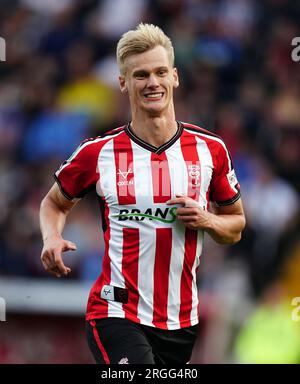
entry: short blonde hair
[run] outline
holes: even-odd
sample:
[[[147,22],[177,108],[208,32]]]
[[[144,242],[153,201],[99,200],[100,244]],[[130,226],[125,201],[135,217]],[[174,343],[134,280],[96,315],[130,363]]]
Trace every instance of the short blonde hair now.
[[[126,72],[125,60],[128,57],[135,54],[142,53],[151,49],[155,48],[157,46],[161,46],[165,48],[168,54],[170,61],[171,65],[174,66],[174,51],[172,43],[170,39],[159,27],[152,24],[148,24],[140,23],[135,30],[130,30],[123,34],[117,45],[117,60],[120,72],[124,76]]]

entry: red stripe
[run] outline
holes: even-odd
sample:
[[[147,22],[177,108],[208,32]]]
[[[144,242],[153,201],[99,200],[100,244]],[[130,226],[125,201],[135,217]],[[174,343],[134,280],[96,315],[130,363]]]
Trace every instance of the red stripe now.
[[[126,128],[126,125],[125,125],[118,127],[105,132],[103,135],[105,137],[107,135],[111,135],[115,133],[117,133],[122,130]]]
[[[183,269],[181,277],[180,294],[180,309],[179,318],[181,327],[186,327],[191,325],[190,321],[190,317],[192,308],[192,283],[193,279],[192,270],[195,260],[196,256],[197,242],[197,231],[186,228],[185,233],[185,253],[184,258]]]
[[[109,209],[106,200],[105,203],[105,208],[104,212],[105,220],[107,224],[107,228],[104,234],[105,252],[103,257],[102,268],[102,272],[91,289],[88,301],[86,319],[88,320],[95,317],[100,317],[99,314],[103,318],[108,316],[108,304],[107,300],[101,299],[100,294],[103,285],[110,284],[111,278],[111,270],[109,252],[110,230],[109,222],[108,217],[109,213]]]
[[[206,193],[206,210],[209,210],[210,206],[210,186],[209,186]]]
[[[191,124],[187,123],[183,123],[184,128],[190,129],[189,128],[197,130],[199,133],[199,134],[203,133],[204,134],[210,135],[210,136],[218,138],[222,140],[222,138],[216,134],[201,127]]]
[[[131,228],[123,228],[123,248],[122,269],[122,273],[124,277],[126,287],[129,291],[129,300],[127,304],[123,304],[123,309],[125,312],[125,316],[126,318],[130,317],[131,321],[134,316],[135,321],[139,323],[140,321],[137,316],[138,304],[139,297],[138,292],[138,270],[139,248],[139,229]]]
[[[185,231],[185,250],[183,268],[181,279],[181,284],[180,291],[181,301],[179,319],[182,327],[191,326],[190,318],[192,307],[192,288],[193,276],[192,271],[196,256],[197,242],[197,231],[186,228]],[[197,143],[195,135],[184,131],[181,137],[181,149],[187,167],[188,175],[188,196],[199,202],[199,200],[201,177],[201,166],[197,148]]]
[[[200,190],[201,176],[201,167],[200,160],[198,155],[197,146],[197,142],[195,136],[184,131],[184,132],[181,136],[180,141],[182,154],[186,164],[188,175],[188,191],[187,195],[193,199],[198,201],[199,197]]]
[[[105,250],[102,263],[102,270],[101,274],[96,281],[91,289],[88,301],[87,308],[86,319],[88,320],[95,317],[101,317],[108,317],[108,302],[100,298],[100,294],[102,287],[106,284],[110,284],[111,278],[111,271],[109,251],[110,232],[109,209],[107,202],[103,196],[102,198],[104,201],[104,218],[106,225],[106,230],[104,236]],[[100,172],[100,168],[98,165],[97,169],[99,173],[99,180],[101,177]]]
[[[99,291],[98,292],[100,293],[103,286],[104,285],[108,284],[109,286],[111,279],[111,260],[109,254],[110,231],[109,210],[109,208],[107,202],[105,202],[105,220],[107,224],[107,228],[104,235],[105,248],[105,252],[103,260],[102,272],[101,277],[102,279],[102,283]],[[106,312],[108,315],[108,303],[106,300],[102,300],[103,302],[101,305],[101,312],[102,312],[104,308],[102,307],[105,307]]]
[[[114,152],[116,171],[116,187],[118,198],[118,203],[121,205],[136,204],[134,181],[133,152],[130,138],[124,133],[114,138]]]
[[[151,165],[152,177],[153,195],[153,199],[154,203],[164,203],[170,199],[171,199],[171,189],[170,174],[168,162],[165,152],[160,155],[156,155],[158,154],[151,153]]]
[[[167,317],[169,278],[170,262],[171,258],[172,244],[172,228],[157,228],[156,231],[156,250],[155,254],[154,275],[154,285],[153,308],[153,325],[164,329],[168,329],[167,324]]]
[[[93,328],[93,333],[97,344],[103,357],[106,364],[110,364],[110,361],[106,351],[102,343],[101,342],[98,332],[96,328],[96,326],[95,321],[90,321],[90,323]]]
[[[200,317],[200,302],[198,298],[197,313],[198,320]],[[199,266],[199,264],[198,267],[197,266],[195,273],[197,277]],[[198,293],[197,294],[198,296]]]

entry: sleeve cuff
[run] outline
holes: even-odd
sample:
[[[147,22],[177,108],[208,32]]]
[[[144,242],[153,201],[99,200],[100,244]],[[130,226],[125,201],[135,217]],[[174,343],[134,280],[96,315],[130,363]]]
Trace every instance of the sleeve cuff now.
[[[54,179],[58,185],[62,194],[64,195],[64,197],[71,201],[75,198],[71,196],[64,190],[64,189],[61,184],[60,180],[58,178],[55,173],[53,175]]]
[[[216,201],[217,205],[220,206],[225,206],[233,204],[238,200],[239,200],[241,196],[240,192],[238,192],[233,198],[223,201]]]

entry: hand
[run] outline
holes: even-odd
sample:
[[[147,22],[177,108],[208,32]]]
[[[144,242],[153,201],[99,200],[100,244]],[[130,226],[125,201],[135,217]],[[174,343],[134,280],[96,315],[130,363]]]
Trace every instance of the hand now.
[[[47,272],[53,274],[57,277],[61,277],[62,275],[67,276],[71,272],[70,268],[65,266],[62,259],[62,253],[71,250],[76,250],[77,248],[73,242],[65,240],[61,236],[57,236],[48,239],[44,241],[44,245],[41,256],[41,260],[44,267]]]
[[[168,205],[176,204],[180,204],[184,207],[180,207],[176,209],[177,219],[181,220],[186,227],[190,229],[196,230],[201,229],[205,229],[209,228],[210,224],[210,213],[202,209],[198,202],[197,202],[191,198],[184,195],[176,194],[176,198],[167,201]]]

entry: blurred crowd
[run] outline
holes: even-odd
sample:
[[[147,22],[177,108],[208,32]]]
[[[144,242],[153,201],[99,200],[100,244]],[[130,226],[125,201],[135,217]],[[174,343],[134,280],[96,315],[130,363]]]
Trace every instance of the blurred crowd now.
[[[199,288],[204,293],[202,317],[214,318],[206,335],[219,329],[218,348],[221,360],[230,344],[228,329],[224,325],[235,321],[240,324],[247,315],[254,300],[264,305],[268,291],[284,292],[282,301],[300,295],[300,228],[299,213],[300,171],[300,64],[291,60],[292,38],[300,35],[300,4],[291,0],[83,0],[0,0],[0,36],[6,40],[6,62],[0,62],[0,275],[52,278],[43,271],[39,258],[42,246],[38,221],[40,201],[53,183],[52,175],[63,161],[68,158],[81,141],[127,122],[130,117],[127,98],[119,93],[115,49],[120,35],[143,21],[159,25],[172,39],[175,50],[175,64],[180,74],[180,86],[175,93],[176,119],[199,125],[220,135],[229,147],[241,186],[247,222],[242,241],[233,247],[216,246],[207,236],[199,276]],[[77,244],[79,250],[66,258],[73,271],[71,278],[92,283],[100,271],[103,246],[99,209],[93,196],[89,196],[72,214],[64,236]],[[251,350],[251,346],[241,347],[249,338],[240,334],[236,348],[237,360],[243,361],[242,351]],[[213,360],[206,350],[203,362]],[[223,332],[219,319],[223,315]],[[220,301],[211,309],[213,300]],[[223,312],[220,307],[230,309]]]

